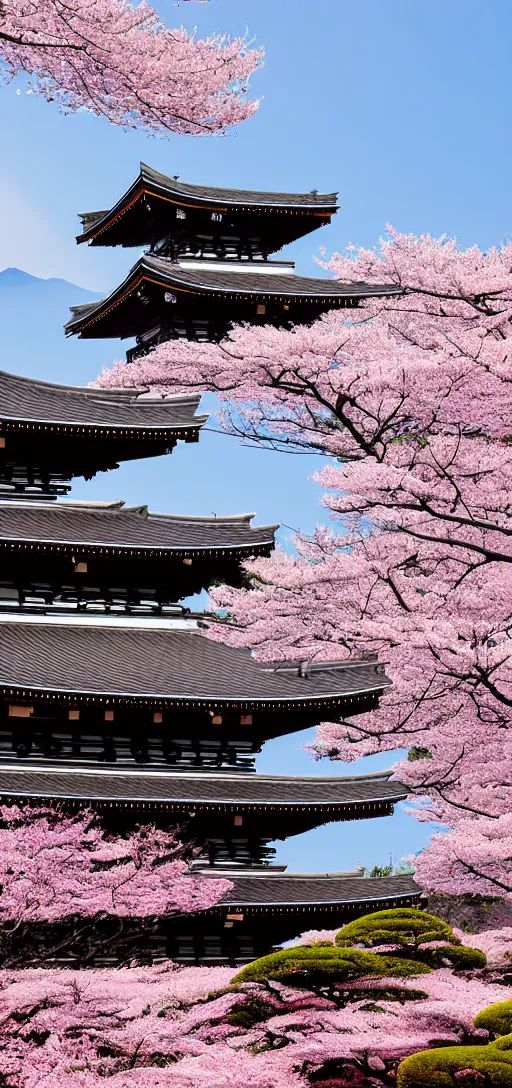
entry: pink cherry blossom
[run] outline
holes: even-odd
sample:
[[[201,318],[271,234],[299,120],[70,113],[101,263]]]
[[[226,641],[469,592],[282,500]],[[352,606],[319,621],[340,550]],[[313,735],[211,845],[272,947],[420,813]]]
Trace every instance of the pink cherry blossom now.
[[[92,814],[83,810],[72,816],[47,809],[24,809],[2,806],[0,810],[2,825],[0,829],[0,922],[4,928],[42,922],[51,923],[61,922],[73,916],[90,919],[102,915],[111,915],[117,918],[140,918],[198,911],[212,906],[231,886],[229,881],[208,878],[192,872],[183,847],[174,833],[149,827],[140,828],[123,837],[106,835]]]
[[[396,766],[396,776],[409,787],[416,817],[453,828],[456,839],[437,840],[419,873],[435,886],[434,863],[442,867],[451,843],[475,841],[475,866],[466,848],[464,887],[480,890],[491,885],[485,854],[495,867],[495,894],[509,895],[507,850],[508,824],[497,827],[512,808],[512,728],[512,562],[510,502],[512,487],[512,425],[510,415],[510,373],[512,334],[512,243],[483,253],[476,247],[461,251],[453,240],[401,235],[391,230],[378,248],[334,256],[324,267],[346,282],[362,280],[400,290],[398,294],[371,299],[357,309],[330,312],[312,326],[288,329],[236,327],[220,346],[169,342],[130,366],[118,363],[99,380],[104,386],[133,384],[175,391],[213,390],[224,400],[222,423],[228,430],[281,449],[310,450],[326,455],[326,463],[318,478],[325,488],[324,503],[333,523],[332,532],[320,527],[311,539],[295,537],[295,554],[280,553],[247,564],[252,590],[217,587],[211,602],[228,617],[210,629],[209,636],[251,647],[261,659],[352,660],[377,654],[387,665],[393,683],[377,711],[347,720],[326,722],[319,727],[312,753],[347,761],[371,753],[407,748],[410,758]],[[439,879],[460,889],[462,879],[451,863]]]
[[[201,40],[181,28],[169,29],[146,0],[133,5],[127,0],[22,0],[4,0],[1,11],[0,38],[0,75],[9,80],[23,72],[30,77],[30,86],[49,101],[57,100],[66,112],[85,109],[118,125],[141,128],[154,133],[178,132],[196,135],[222,131],[252,115],[258,103],[247,99],[247,81],[262,59],[262,51],[249,48],[246,40],[218,35]]]
[[[501,895],[512,901],[512,814],[504,813],[498,818],[480,817],[470,820],[462,820],[448,833],[435,834],[427,848],[415,859],[417,877],[423,885],[441,893],[446,892],[462,894]]]
[[[485,953],[488,963],[492,967],[504,968],[512,962],[512,926],[504,926],[496,929],[489,929],[478,933],[464,934],[460,933],[454,928],[456,935],[461,937],[463,943],[479,949]]]
[[[309,1073],[320,1070],[326,1061],[346,1062],[370,1075],[384,1076],[400,1059],[435,1042],[487,1041],[487,1032],[473,1028],[472,1019],[482,1007],[505,998],[507,989],[484,979],[458,976],[446,968],[405,982],[408,989],[428,994],[415,1001],[391,1001],[387,993],[397,980],[363,980],[365,994],[357,993],[357,981],[345,986],[341,1006],[313,994],[277,984],[248,984],[231,990],[232,968],[181,968],[169,963],[158,967],[91,970],[0,970],[1,1076],[14,1088],[101,1088],[107,1077],[113,1088],[246,1088],[248,1082],[258,1088],[307,1088]],[[239,1024],[232,1014],[243,1005],[258,1000],[261,1016],[250,1029]]]
[[[339,927],[331,930],[314,930],[306,931],[300,935],[300,937],[289,943],[290,946],[307,944],[306,945],[321,943],[328,943],[335,944],[336,935],[339,931]]]

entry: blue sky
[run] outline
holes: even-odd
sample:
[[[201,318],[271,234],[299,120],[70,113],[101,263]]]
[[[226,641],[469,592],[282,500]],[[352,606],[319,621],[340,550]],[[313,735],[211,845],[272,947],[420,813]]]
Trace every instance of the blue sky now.
[[[140,158],[163,171],[192,182],[264,189],[339,190],[341,209],[333,224],[290,248],[300,273],[319,274],[312,259],[321,244],[331,251],[352,242],[373,245],[388,221],[401,230],[456,234],[461,245],[477,244],[485,248],[504,239],[510,230],[510,50],[512,15],[510,0],[454,0],[424,4],[407,0],[315,0],[211,0],[211,4],[157,4],[163,19],[208,33],[220,29],[234,34],[248,32],[266,47],[266,66],[253,79],[254,94],[262,97],[260,114],[224,138],[173,137],[159,140],[116,129],[86,114],[67,118],[17,83],[0,90],[0,130],[2,134],[0,269],[13,265],[41,278],[57,277],[101,294],[123,278],[132,260],[131,252],[76,247],[77,211],[108,207],[134,179]],[[257,511],[259,521],[311,528],[317,516],[318,490],[304,479],[317,467],[315,458],[294,458],[241,448],[234,440],[209,432],[196,447],[183,447],[163,462],[132,465],[74,489],[75,497],[124,498],[130,502],[146,501],[154,509],[193,513]],[[69,303],[82,298],[64,285],[10,285],[0,275],[0,298],[4,352],[1,367],[56,380],[86,382],[123,350],[116,342],[66,342],[60,331]],[[397,812],[392,819],[324,828],[280,846],[280,859],[295,869],[335,870],[417,850],[425,840],[426,829]],[[312,765],[297,737],[269,745],[260,762],[261,769],[282,773],[344,773],[340,764]]]

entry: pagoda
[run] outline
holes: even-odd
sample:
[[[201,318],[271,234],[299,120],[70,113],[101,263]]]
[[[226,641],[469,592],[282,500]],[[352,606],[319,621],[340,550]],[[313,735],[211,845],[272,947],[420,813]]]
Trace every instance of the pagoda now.
[[[205,875],[228,876],[233,888],[210,910],[141,927],[136,919],[115,962],[168,957],[183,963],[244,963],[308,928],[332,927],[366,911],[417,902],[420,892],[409,875],[368,879],[363,871],[289,874],[275,862],[272,843],[328,823],[388,816],[407,791],[385,773],[343,777],[298,777],[258,774],[255,758],[267,741],[336,718],[372,711],[390,683],[379,660],[257,662],[248,650],[233,648],[207,636],[208,615],[190,612],[186,599],[218,582],[245,586],[244,560],[272,552],[276,526],[253,526],[253,515],[194,517],[151,513],[146,506],[62,500],[75,477],[89,478],[126,460],[170,453],[178,440],[197,441],[206,418],[197,414],[199,398],[60,386],[4,374],[0,378],[0,795],[2,803],[94,807],[107,828],[119,832],[144,822],[176,827],[195,848],[194,866]],[[81,335],[138,335],[140,350],[168,336],[220,336],[226,319],[284,320],[307,321],[341,297],[332,281],[313,280],[317,291],[302,296],[299,278],[268,261],[269,252],[327,222],[336,208],[335,196],[246,193],[189,186],[142,167],[138,180],[111,211],[86,215],[81,240],[94,244],[151,245],[143,269],[164,267],[178,295],[189,277],[226,276],[238,289],[219,284],[213,309],[200,288],[189,301],[169,302],[156,282],[149,325],[139,322],[139,287],[129,288],[118,304],[96,304],[96,317],[79,329]],[[249,284],[256,280],[264,287],[268,278],[277,290],[255,304]],[[179,328],[164,316],[167,305],[188,318]],[[300,285],[277,304],[281,279]],[[42,926],[38,940],[42,958],[46,943],[56,944]],[[201,264],[198,274],[183,265],[192,259]],[[110,962],[103,953],[90,963]]]
[[[65,331],[83,338],[136,337],[136,346],[126,353],[130,362],[160,343],[177,338],[201,341],[221,340],[233,323],[270,324],[285,327],[312,322],[328,309],[357,306],[364,297],[400,292],[401,288],[371,286],[362,282],[344,284],[334,279],[295,276],[293,262],[268,259],[283,246],[329,223],[337,208],[337,194],[301,193],[264,193],[190,185],[164,175],[141,163],[138,177],[111,210],[82,214],[83,231],[76,241],[95,245],[146,248],[121,284],[101,301],[74,307]]]

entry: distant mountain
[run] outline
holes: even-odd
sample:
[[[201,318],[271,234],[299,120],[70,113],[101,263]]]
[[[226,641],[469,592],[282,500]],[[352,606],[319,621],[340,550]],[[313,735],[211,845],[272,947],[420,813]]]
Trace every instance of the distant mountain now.
[[[57,284],[74,287],[75,290],[83,291],[84,289],[75,287],[77,285],[68,284],[65,280],[57,278],[52,278],[40,279],[22,270],[15,267],[9,267],[0,272],[0,285],[3,287],[13,287],[17,289],[33,286],[38,284],[57,285]]]
[[[74,338],[66,339],[62,325],[68,320],[70,306],[94,300],[100,295],[58,278],[40,279],[17,268],[6,268],[0,274],[0,326],[2,330],[0,357],[0,369],[48,380],[72,384],[84,384],[96,377],[103,364],[110,364],[120,352],[118,341],[79,341]]]

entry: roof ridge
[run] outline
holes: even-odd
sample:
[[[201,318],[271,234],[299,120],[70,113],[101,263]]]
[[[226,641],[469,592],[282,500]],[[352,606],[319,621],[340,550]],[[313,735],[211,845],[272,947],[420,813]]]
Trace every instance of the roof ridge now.
[[[355,776],[330,776],[326,777],[294,775],[267,775],[256,772],[242,772],[238,771],[234,775],[232,770],[192,770],[184,768],[174,769],[156,766],[152,768],[130,767],[123,766],[107,767],[103,764],[91,765],[76,765],[42,766],[40,762],[33,765],[24,762],[21,766],[9,762],[5,764],[0,759],[0,771],[40,773],[81,774],[124,778],[128,777],[170,778],[175,779],[190,778],[212,783],[223,779],[230,783],[283,782],[329,785],[344,785],[351,782],[361,784],[367,781],[374,782],[377,777],[388,782],[391,771]],[[401,782],[395,782],[396,787],[402,786]]]
[[[295,192],[279,190],[269,190],[247,189],[222,185],[208,185],[182,181],[178,177],[174,177],[157,170],[141,160],[139,176],[143,179],[145,175],[155,180],[161,179],[178,192],[187,195],[187,190],[191,190],[193,193],[199,190],[203,190],[208,193],[208,199],[216,199],[210,195],[217,190],[227,193],[251,194],[272,197],[304,197],[307,204],[307,197],[311,206],[316,206],[324,201],[331,204],[337,204],[338,192],[321,193],[314,189],[307,192]],[[264,204],[264,202],[255,201],[255,203]],[[225,198],[219,198],[219,203],[222,199],[226,202]]]
[[[65,499],[49,504],[44,500],[32,500],[28,506],[26,501],[14,498],[8,498],[1,503],[0,510],[6,506],[15,506],[24,510],[38,508],[50,513],[56,510],[60,513],[69,509],[100,514],[104,512],[119,512],[123,514],[138,514],[146,520],[158,520],[182,524],[217,526],[234,525],[244,525],[256,533],[272,533],[280,528],[279,523],[251,526],[251,522],[256,516],[255,512],[247,513],[220,515],[200,515],[178,514],[167,512],[150,511],[146,503],[127,505],[126,500],[93,500]]]
[[[136,401],[152,404],[194,404],[199,407],[201,394],[177,394],[151,400],[139,396],[147,390],[134,388],[130,389],[104,388],[91,385],[81,386],[52,382],[11,372],[0,370],[0,380],[4,378],[13,379],[18,382],[39,386],[55,390],[63,390],[101,402],[115,401],[116,397],[123,403],[132,403]],[[102,302],[106,300],[98,300]]]
[[[334,276],[306,276],[294,274],[286,274],[286,281],[295,287],[303,282],[329,285],[332,284],[346,288],[365,286],[369,294],[373,291],[380,294],[404,294],[403,288],[396,285],[384,284],[380,285],[370,284],[363,280],[341,280]],[[148,253],[141,256],[130,271],[130,275],[145,263],[149,269],[168,270],[169,278],[176,275],[180,279],[188,278],[190,283],[194,285],[195,279],[202,274],[198,271],[184,268],[176,261],[152,253]],[[239,271],[235,272],[224,272],[218,269],[208,270],[209,261],[205,260],[202,266],[209,277],[215,277],[234,275],[242,286],[245,275],[249,276],[253,274],[249,268],[247,273]],[[276,280],[278,274],[273,272],[267,274]],[[257,272],[258,278],[263,279],[265,273]],[[287,293],[280,289],[277,294]],[[251,290],[241,286],[241,290]],[[294,293],[291,287],[289,293]]]
[[[244,521],[249,522],[257,515],[255,513],[226,515],[198,515],[176,514],[157,512],[151,511],[149,517],[177,521],[197,522],[200,523],[205,522],[209,523],[234,522]]]
[[[90,508],[94,510],[110,509],[120,509],[125,507],[125,500],[84,500],[72,499],[68,501],[57,502],[49,507],[47,502],[35,503],[31,503],[31,506],[36,505],[43,506],[47,509],[64,509],[67,507],[76,507],[86,509]],[[21,504],[26,508],[26,502]]]
[[[96,500],[69,500],[64,499],[49,503],[47,500],[31,498],[30,503],[25,500],[10,498],[6,498],[1,501],[0,510],[6,507],[15,506],[25,510],[30,509],[43,509],[47,511],[57,510],[61,511],[69,507],[72,508],[90,509],[94,511],[106,509],[119,509],[125,506],[125,500],[119,500],[106,501]]]
[[[361,866],[352,870],[335,872],[284,872],[269,867],[268,871],[262,872],[253,872],[247,869],[242,871],[238,870],[234,871],[229,869],[234,879],[238,877],[245,879],[267,879],[267,877],[280,878],[284,880],[317,879],[340,879],[338,878],[364,879],[365,867]],[[215,876],[228,871],[220,868],[215,868]]]

